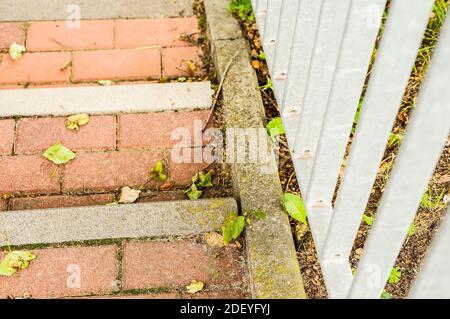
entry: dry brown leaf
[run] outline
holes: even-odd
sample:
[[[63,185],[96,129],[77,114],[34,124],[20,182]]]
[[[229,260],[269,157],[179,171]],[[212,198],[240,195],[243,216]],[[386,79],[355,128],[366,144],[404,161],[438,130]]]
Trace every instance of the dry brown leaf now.
[[[216,232],[212,232],[204,235],[204,239],[210,247],[223,247],[225,246],[222,235]]]
[[[165,183],[160,187],[161,192],[162,191],[165,191],[172,190],[175,186],[174,182],[169,181]]]
[[[121,193],[119,201],[119,203],[125,204],[132,203],[134,203],[139,197],[140,192],[141,194],[141,190],[134,190],[127,186],[126,186],[121,189]]]
[[[187,63],[188,69],[190,74],[193,75],[195,74],[197,68],[195,62],[191,61],[193,60],[188,60]]]
[[[253,68],[255,69],[259,69],[261,66],[261,65],[260,61],[257,60],[253,60],[252,63]]]

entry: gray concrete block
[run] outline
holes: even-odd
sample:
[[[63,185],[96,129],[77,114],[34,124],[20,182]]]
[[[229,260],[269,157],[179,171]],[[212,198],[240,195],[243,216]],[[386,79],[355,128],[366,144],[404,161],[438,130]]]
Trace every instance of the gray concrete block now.
[[[238,22],[234,19],[230,19],[231,14],[228,10],[228,4],[231,2],[227,0],[205,0],[204,3],[205,8],[208,32],[210,37],[211,41],[222,40],[236,39],[242,36],[242,32]]]
[[[193,82],[188,83],[145,84],[125,85],[73,87],[39,88],[0,90],[0,106],[9,106],[0,108],[0,117],[13,116],[56,115],[63,115],[81,113],[97,114],[123,112],[147,112],[188,109],[200,109],[209,108],[212,104],[212,91],[210,82]]]
[[[10,242],[6,242],[4,236],[0,236],[0,247],[8,245],[21,245],[43,243],[60,243],[74,241],[109,239],[118,238],[135,238],[169,236],[189,235],[219,230],[226,215],[231,211],[236,211],[237,207],[235,199],[229,198],[221,199],[203,199],[196,201],[187,200],[110,206],[100,206],[69,208],[63,208],[23,211],[12,211],[0,213],[0,229],[2,233],[7,232]]]
[[[246,227],[246,243],[248,268],[250,273],[250,284],[254,298],[306,298],[290,225],[288,217],[284,209],[282,188],[279,179],[275,157],[271,155],[268,162],[252,163],[241,163],[235,162],[232,166],[232,172],[234,188],[242,210],[247,211],[258,209],[264,210],[267,216],[265,219],[253,221],[250,227]],[[255,72],[251,66],[246,40],[242,37],[234,40],[220,40],[212,41],[214,59],[219,77],[223,77],[229,61],[239,52],[227,74],[223,86],[223,102],[225,118],[228,128],[251,128],[260,129],[265,126],[265,113],[260,92],[257,88],[258,84]],[[210,19],[211,24],[217,23]]]
[[[133,18],[151,18],[166,17],[189,16],[193,15],[193,0],[153,0],[149,1],[143,0],[43,0],[2,0],[0,3],[0,21],[17,21],[40,20],[65,20],[71,17],[71,13],[76,12],[68,5],[73,4],[79,6],[81,16],[81,20],[96,19]]]

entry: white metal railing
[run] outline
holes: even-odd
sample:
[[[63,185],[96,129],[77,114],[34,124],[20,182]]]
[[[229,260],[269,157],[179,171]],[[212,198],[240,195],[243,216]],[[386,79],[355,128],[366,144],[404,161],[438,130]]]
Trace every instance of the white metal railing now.
[[[439,157],[449,135],[450,101],[450,18],[446,21],[397,157],[355,276],[351,272],[349,256],[397,113],[433,6],[434,0],[392,0],[365,97],[361,113],[334,206],[332,200],[361,94],[387,0],[252,0],[255,14],[273,83],[274,92],[281,109],[281,113],[300,186],[308,213],[308,219],[319,256],[326,285],[331,298],[378,298],[382,292]],[[411,297],[450,297],[450,272],[443,269],[450,261],[450,221],[445,221],[424,263],[423,270],[419,275],[411,291]],[[442,269],[437,277],[434,269]]]

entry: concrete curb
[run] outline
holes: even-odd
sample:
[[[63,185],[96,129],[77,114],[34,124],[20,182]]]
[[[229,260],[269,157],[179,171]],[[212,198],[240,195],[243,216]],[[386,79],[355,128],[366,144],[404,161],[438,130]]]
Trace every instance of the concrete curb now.
[[[236,163],[232,165],[234,187],[239,204],[243,211],[250,211],[256,209],[263,209],[267,215],[266,219],[252,222],[251,227],[247,227],[246,235],[247,258],[252,294],[253,298],[306,298],[289,221],[283,206],[283,195],[274,155],[270,157],[270,164],[244,164]],[[224,113],[228,128],[252,128],[259,129],[264,128],[265,119],[264,114],[264,109],[255,72],[251,66],[248,45],[241,32],[236,30],[237,21],[227,13],[227,0],[204,0],[213,55],[219,78],[223,77],[227,65],[237,52],[242,52],[234,61],[224,81],[223,88]],[[216,13],[207,15],[212,12]]]
[[[151,18],[168,17],[189,16],[193,16],[192,0],[176,0],[172,1],[162,0],[141,1],[139,0],[78,0],[74,1],[70,0],[38,0],[39,5],[33,6],[29,4],[30,0],[2,0],[0,3],[0,21],[17,21],[40,20],[59,20],[74,19],[78,13],[82,20],[93,19],[137,18]]]
[[[236,201],[232,198],[224,198],[222,199],[204,199],[196,201],[189,200],[133,204],[127,205],[81,207],[73,208],[63,208],[23,211],[8,211],[0,214],[0,230],[7,233],[10,242],[6,242],[4,236],[0,236],[0,248],[9,245],[46,244],[62,243],[74,241],[95,240],[118,238],[137,238],[186,235],[190,235],[219,230],[226,215],[231,211],[237,211]]]

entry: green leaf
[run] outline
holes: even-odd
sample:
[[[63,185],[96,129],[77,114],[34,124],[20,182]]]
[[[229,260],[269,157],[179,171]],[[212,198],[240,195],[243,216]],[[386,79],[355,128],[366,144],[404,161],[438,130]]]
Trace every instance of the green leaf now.
[[[380,297],[382,299],[393,299],[393,296],[389,293],[385,291],[383,291]]]
[[[14,42],[11,46],[10,45],[9,52],[11,59],[16,60],[18,60],[22,58],[23,54],[26,50],[26,48]]]
[[[197,187],[194,182],[185,192],[191,201],[192,200],[197,200],[201,197],[202,193],[202,191],[197,189]]]
[[[64,146],[60,143],[58,142],[52,146],[47,149],[43,154],[44,157],[51,161],[55,164],[65,164],[74,159],[77,156],[72,151]]]
[[[230,212],[225,219],[224,223],[221,228],[222,230],[223,239],[225,244],[228,244],[239,237],[243,230],[245,226],[245,220],[244,216],[240,216],[235,212]]]
[[[409,228],[408,233],[408,235],[409,237],[415,235],[416,231],[416,227],[414,223],[412,223]]]
[[[401,272],[399,267],[397,266],[395,266],[391,271],[389,278],[389,283],[394,284],[398,283],[400,280],[401,276]]]
[[[206,174],[202,171],[200,171],[197,175],[197,186],[202,187],[213,187],[213,185],[211,180],[212,176],[211,177],[211,172],[206,173]]]
[[[260,54],[259,52],[258,57],[262,60],[266,60],[265,53],[264,51],[260,51]]]
[[[151,171],[151,175],[155,178],[159,178],[160,180],[164,181],[167,179],[167,175],[166,175],[163,163],[160,161],[158,161],[152,169]]]
[[[276,117],[269,122],[266,127],[269,134],[273,142],[274,141],[275,141],[276,136],[280,135],[285,134],[285,130],[283,125],[282,120],[280,117]]]
[[[307,224],[307,215],[305,207],[302,199],[299,195],[295,195],[290,193],[285,193],[284,196],[284,203],[287,211],[291,217],[298,221],[304,223],[302,224]]]
[[[366,215],[367,214],[363,214],[363,220],[367,225],[371,226],[373,223],[374,217]]]
[[[30,262],[37,257],[33,254],[26,251],[13,251],[8,253],[0,263],[0,275],[5,276],[10,276],[17,272],[20,269],[24,269],[28,267]]]

